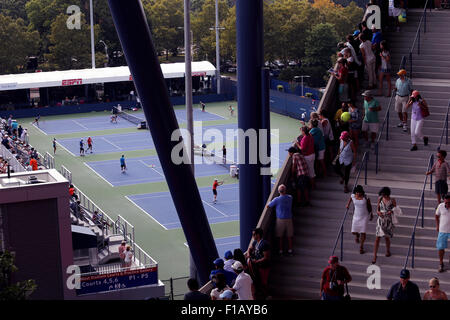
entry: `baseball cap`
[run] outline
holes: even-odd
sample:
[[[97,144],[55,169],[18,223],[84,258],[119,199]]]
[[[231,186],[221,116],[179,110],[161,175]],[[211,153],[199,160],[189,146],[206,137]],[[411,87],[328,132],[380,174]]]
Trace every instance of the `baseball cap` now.
[[[353,36],[356,36],[360,34],[360,31],[359,30],[355,30],[353,34]]]
[[[366,90],[362,95],[363,96],[372,97],[372,94],[370,90]]]
[[[408,72],[404,69],[400,69],[397,73],[397,75],[406,75],[407,73]]]
[[[232,252],[229,250],[225,252],[224,257],[227,259],[231,259],[233,256]]]
[[[338,257],[336,256],[330,256],[329,260],[328,261],[329,264],[336,263],[339,261]]]
[[[420,95],[419,91],[415,90],[414,90],[411,95],[411,97],[412,97],[416,98],[419,94]]]
[[[222,267],[220,266],[224,266],[224,262],[223,259],[219,258],[215,260],[214,261],[213,263],[217,266]]]
[[[408,269],[402,269],[400,273],[400,278],[405,279],[409,279],[410,277],[410,273]]]
[[[222,299],[232,299],[233,295],[233,292],[230,290],[226,290],[222,293],[221,293],[219,297]]]
[[[241,262],[237,261],[235,261],[232,266],[232,269],[238,271],[243,270],[243,266]]]

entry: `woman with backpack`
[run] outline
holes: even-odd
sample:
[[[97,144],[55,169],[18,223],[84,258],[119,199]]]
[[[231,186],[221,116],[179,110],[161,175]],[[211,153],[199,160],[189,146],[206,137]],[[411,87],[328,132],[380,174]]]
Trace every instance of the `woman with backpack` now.
[[[428,145],[428,137],[423,135],[422,131],[424,120],[429,114],[428,105],[424,98],[423,100],[418,90],[414,90],[411,95],[406,107],[406,111],[410,107],[412,107],[411,122],[411,140],[412,146],[410,150],[413,151],[419,150],[416,143],[416,138],[423,139],[425,147]]]
[[[354,188],[353,193],[348,201],[346,208],[348,209],[353,201],[354,209],[351,232],[355,237],[355,242],[360,244],[360,254],[365,254],[364,243],[366,239],[366,233],[368,222],[373,219],[372,206],[369,198],[367,197],[363,188],[361,185],[358,185]]]

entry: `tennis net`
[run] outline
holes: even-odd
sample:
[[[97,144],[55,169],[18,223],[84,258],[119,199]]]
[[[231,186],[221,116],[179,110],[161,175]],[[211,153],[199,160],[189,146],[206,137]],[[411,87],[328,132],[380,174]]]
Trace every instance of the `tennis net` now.
[[[130,114],[126,112],[120,110],[116,107],[113,107],[113,114],[117,114],[120,117],[136,125],[138,125],[142,123],[142,122],[146,122],[145,120],[138,117]]]
[[[216,155],[212,152],[199,146],[195,146],[194,149],[194,153],[198,155],[202,155],[203,152],[203,158],[205,159],[205,163],[209,163],[211,164],[213,163],[221,166],[225,168],[229,171],[231,166],[238,166],[236,163],[228,159]]]

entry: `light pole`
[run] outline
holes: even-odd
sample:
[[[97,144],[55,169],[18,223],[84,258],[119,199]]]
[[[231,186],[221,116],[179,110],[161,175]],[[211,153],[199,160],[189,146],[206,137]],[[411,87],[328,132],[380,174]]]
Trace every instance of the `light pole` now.
[[[219,30],[224,30],[225,28],[219,26],[219,11],[218,0],[216,0],[215,3],[215,26],[214,28],[210,28],[210,30],[215,30],[216,34],[216,73],[217,89],[217,93],[220,94],[221,93],[220,76],[220,51],[219,34]]]
[[[302,75],[298,76],[295,76],[294,78],[296,82],[298,82],[298,78],[301,78],[301,83],[302,93],[301,95],[303,98],[304,94],[304,90],[303,79],[306,78],[310,78],[310,76],[308,75]]]
[[[109,65],[109,61],[108,48],[106,44],[103,40],[100,40],[99,43],[102,43],[104,45],[105,49],[105,53],[107,60],[105,67],[108,67]]]
[[[93,13],[93,0],[90,0],[90,19],[91,37],[91,52],[92,68],[94,69],[96,68],[95,63],[95,55],[94,36],[94,32]]]

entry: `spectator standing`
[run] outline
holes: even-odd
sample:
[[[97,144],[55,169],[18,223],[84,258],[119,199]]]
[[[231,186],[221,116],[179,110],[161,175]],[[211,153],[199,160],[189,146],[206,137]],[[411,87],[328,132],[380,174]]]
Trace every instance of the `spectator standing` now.
[[[331,256],[328,261],[329,265],[323,270],[321,279],[320,284],[320,294],[321,300],[330,300],[339,301],[343,300],[345,290],[344,287],[347,283],[351,282],[352,278],[347,269],[339,264],[339,260],[337,256]]]
[[[291,255],[293,254],[292,247],[294,230],[293,226],[292,215],[292,196],[287,194],[286,193],[286,186],[282,183],[278,188],[279,196],[273,199],[267,206],[267,208],[275,208],[276,214],[276,236],[279,240],[279,254],[282,255],[283,253],[283,237],[285,233],[288,241],[288,254]]]
[[[325,162],[325,151],[326,147],[323,132],[319,127],[319,121],[314,119],[311,123],[312,127],[310,131],[310,133],[313,137],[314,141],[315,157],[319,165],[321,173],[321,176],[326,177],[327,173]]]
[[[361,122],[360,113],[357,107],[352,103],[349,104],[350,107],[348,112],[350,113],[349,128],[350,137],[354,144],[355,148],[356,152],[359,146],[359,136],[361,129]]]
[[[255,285],[264,297],[266,297],[268,293],[268,281],[270,269],[270,247],[268,242],[263,239],[263,230],[260,228],[255,228],[252,233],[253,242],[250,245],[246,253],[247,262],[249,269],[250,274],[254,276],[251,277],[254,279]]]
[[[387,300],[400,301],[421,301],[420,291],[417,285],[410,280],[410,273],[408,269],[403,269],[400,273],[400,281],[394,284],[390,289],[387,296]]]
[[[378,70],[381,64],[380,49],[380,44],[383,39],[381,31],[376,29],[375,25],[372,25],[372,37],[371,41],[372,45],[372,49],[376,59],[376,71]]]
[[[395,85],[396,96],[395,99],[395,109],[399,116],[400,122],[396,127],[402,127],[404,132],[407,132],[407,120],[408,116],[407,109],[407,104],[409,100],[409,96],[411,95],[412,91],[412,83],[410,79],[406,77],[407,72],[404,68],[398,71],[399,78],[396,80]]]
[[[334,154],[333,150],[334,142],[334,136],[332,127],[330,122],[328,118],[326,118],[325,111],[321,109],[319,116],[323,130],[325,141],[327,153],[326,157],[330,163],[332,158],[333,160],[333,154]]]
[[[184,300],[197,301],[205,301],[210,300],[210,297],[206,294],[203,293],[199,291],[199,286],[198,282],[195,278],[191,278],[187,280],[187,285],[189,289],[189,292],[184,295]]]
[[[215,288],[211,291],[210,296],[211,294],[211,300],[221,300],[220,296],[224,291],[229,290],[230,290],[230,288],[227,284],[225,276],[223,273],[218,273],[213,276],[211,280],[215,283]]]
[[[235,248],[233,252],[233,259],[236,261],[240,261],[243,266],[245,272],[247,273],[248,269],[247,259],[246,259],[244,254],[240,248]]]
[[[423,300],[448,300],[447,296],[445,292],[439,289],[440,284],[439,283],[439,279],[435,277],[433,277],[433,278],[429,280],[429,288],[424,295]]]
[[[124,262],[124,264],[126,268],[130,268],[132,264],[133,256],[130,245],[127,245],[126,248]]]
[[[343,104],[342,102],[341,108],[336,111],[334,118],[337,135],[339,135],[344,131],[348,131],[348,123],[343,121],[341,115],[342,117],[342,114],[349,111],[349,107],[348,103],[344,102]]]
[[[380,191],[377,206],[377,216],[376,237],[374,247],[374,256],[371,264],[375,264],[377,259],[377,254],[381,237],[384,237],[386,242],[386,252],[385,257],[391,257],[390,247],[391,241],[389,240],[393,237],[394,227],[393,219],[394,209],[397,205],[395,199],[390,197],[391,191],[389,187],[383,187]]]
[[[360,244],[360,254],[364,254],[364,243],[366,239],[367,227],[369,220],[371,221],[373,219],[372,208],[369,198],[365,195],[365,191],[361,185],[358,185],[354,188],[353,193],[348,201],[346,208],[349,209],[350,204],[353,203],[354,209],[351,232],[355,237],[355,242]]]
[[[81,139],[79,143],[80,147],[80,156],[84,156],[85,154],[84,146],[84,142],[82,138]]]
[[[224,265],[223,269],[230,272],[234,272],[232,268],[232,266],[235,261],[233,258],[233,253],[229,250],[225,252],[224,257],[225,258]]]
[[[53,146],[54,154],[56,154],[56,147],[57,149],[56,144],[56,138],[54,138],[53,141]]]
[[[387,97],[391,97],[390,96],[392,92],[391,75],[390,77],[391,71],[390,52],[386,40],[384,40],[380,42],[380,49],[379,56],[381,59],[381,63],[379,75],[379,89],[378,93],[381,97],[383,94],[383,80],[385,77],[388,85],[388,92]]]
[[[210,279],[211,279],[216,275],[220,273],[224,275],[225,276],[226,284],[231,287],[235,280],[236,276],[234,272],[229,272],[231,271],[224,270],[224,263],[223,259],[217,258],[219,259],[214,260],[215,269],[211,271],[210,275]]]
[[[291,165],[292,174],[291,176],[295,179],[294,183],[297,191],[297,203],[301,206],[310,206],[309,198],[310,186],[310,181],[308,167],[307,163],[302,154],[300,154],[296,148],[290,147],[288,151],[290,156],[292,157],[292,167]]]
[[[18,130],[17,138],[18,137],[21,141],[22,139],[22,137],[23,129],[21,125],[19,125]]]
[[[434,164],[430,171],[426,172],[426,176],[430,174],[435,173],[435,180],[436,178],[435,187],[435,191],[437,198],[438,206],[441,202],[441,196],[443,199],[448,192],[447,175],[450,171],[450,166],[445,160],[447,153],[445,150],[439,150],[436,155],[437,160]]]
[[[315,173],[314,166],[315,160],[314,139],[310,133],[309,134],[309,129],[305,126],[301,127],[302,137],[300,144],[300,150],[306,161],[308,166],[308,170],[311,182],[311,187],[314,188],[314,183]]]
[[[237,275],[236,281],[231,291],[238,293],[238,300],[254,300],[254,295],[255,291],[254,287],[253,282],[250,275],[246,274],[244,271],[243,265],[237,260],[232,266],[233,270]]]
[[[38,165],[37,161],[33,156],[30,161],[30,165],[31,165],[33,171],[34,171],[38,170]]]
[[[125,257],[126,245],[126,241],[122,241],[121,244],[118,249],[119,255],[120,260],[122,268],[123,267],[125,267]]]
[[[338,66],[336,71],[331,73],[335,76],[339,83],[339,100],[342,102],[346,102],[350,101],[349,96],[348,75],[347,60],[342,57],[337,60]]]
[[[445,249],[447,248],[448,240],[450,236],[450,194],[447,194],[444,199],[444,203],[439,204],[437,208],[435,213],[436,229],[438,231],[438,235],[436,243],[436,248],[438,249],[439,261],[439,267],[438,272],[445,272],[444,265],[443,261],[445,253]]]
[[[376,86],[376,76],[375,72],[376,68],[376,58],[372,50],[372,45],[371,41],[364,34],[360,35],[360,42],[361,40],[360,48],[363,59],[365,65],[365,69],[368,74],[369,81],[369,85],[368,89],[374,89]]]
[[[418,148],[416,142],[417,138],[423,139],[425,147],[428,145],[428,137],[423,135],[422,130],[425,118],[423,113],[422,113],[424,109],[428,109],[428,105],[426,101],[420,95],[419,91],[414,90],[411,95],[406,107],[407,109],[412,106],[411,123],[411,142],[412,144],[411,151],[415,151],[419,149]]]
[[[348,78],[347,82],[348,82],[349,95],[350,99],[349,100],[354,102],[356,99],[356,95],[358,87],[357,82],[358,80],[357,75],[358,65],[355,61],[354,57],[353,57],[350,49],[346,48],[344,51],[344,58],[345,58],[347,62],[348,72]]]
[[[364,118],[362,124],[362,129],[363,135],[365,139],[367,147],[373,149],[375,144],[375,140],[377,132],[378,132],[379,124],[378,112],[381,111],[381,107],[378,101],[374,99],[370,91],[366,90],[362,95],[364,96],[364,107],[365,113]],[[368,134],[369,130],[371,133],[371,142],[369,142]]]
[[[222,156],[223,160],[223,163],[226,163],[226,158],[227,150],[225,145],[224,144],[222,148],[222,152],[223,158]]]
[[[343,184],[344,182],[344,192],[347,193],[349,192],[348,185],[349,179],[352,166],[356,163],[356,150],[348,132],[343,130],[340,137],[340,145],[338,154],[336,157],[334,167],[335,171],[341,178],[340,183]],[[344,168],[344,174],[342,171]]]

